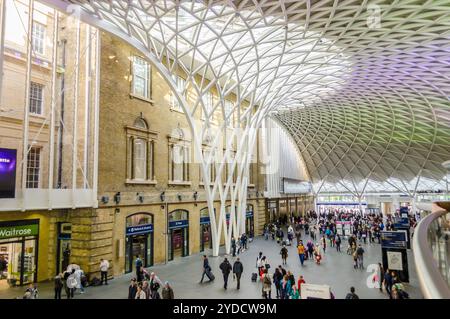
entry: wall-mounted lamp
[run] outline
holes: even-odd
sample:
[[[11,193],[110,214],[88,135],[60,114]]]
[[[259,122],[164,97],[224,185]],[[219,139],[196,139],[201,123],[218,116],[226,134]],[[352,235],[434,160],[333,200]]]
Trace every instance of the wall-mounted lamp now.
[[[117,204],[119,204],[121,199],[121,196],[120,192],[117,192],[114,196],[114,202]]]
[[[178,193],[177,196],[179,201],[183,200],[182,199],[182,195]]]
[[[144,202],[144,196],[142,194],[138,193],[136,195],[139,202],[142,203]]]
[[[109,201],[109,197],[107,196],[102,196],[101,199],[102,204],[107,204]]]
[[[161,202],[164,202],[165,200],[165,192],[164,191],[160,194],[160,198]]]
[[[193,197],[196,202],[198,198],[198,193],[196,190],[193,194]]]
[[[115,211],[116,214],[120,213],[120,209],[118,208],[116,208]]]

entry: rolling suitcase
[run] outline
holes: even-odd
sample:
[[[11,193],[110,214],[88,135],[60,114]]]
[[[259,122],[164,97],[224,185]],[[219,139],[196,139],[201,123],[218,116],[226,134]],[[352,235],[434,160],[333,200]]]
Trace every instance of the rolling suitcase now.
[[[212,273],[209,269],[206,273],[207,276],[210,281],[214,281],[215,277],[213,273]]]
[[[258,277],[257,273],[252,273],[251,277],[251,281],[254,282],[256,282]]]

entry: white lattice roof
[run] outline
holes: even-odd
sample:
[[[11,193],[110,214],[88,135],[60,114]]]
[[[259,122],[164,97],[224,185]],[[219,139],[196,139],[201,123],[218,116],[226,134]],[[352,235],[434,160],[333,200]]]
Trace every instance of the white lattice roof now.
[[[300,150],[316,189],[337,189],[359,193],[365,190],[392,190],[410,192],[416,189],[444,189],[444,169],[440,164],[450,158],[450,6],[449,0],[345,1],[334,0],[274,1],[91,1],[72,1],[81,4],[85,11],[134,39],[166,63],[169,73],[180,66],[187,74],[203,74],[204,78],[215,79],[207,85],[197,83],[200,96],[213,86],[220,88],[222,98],[231,92],[237,94],[239,100],[247,100],[262,110],[261,117],[270,114],[279,120],[293,136]],[[68,1],[47,0],[48,4]],[[224,108],[223,103],[218,103],[217,108]]]

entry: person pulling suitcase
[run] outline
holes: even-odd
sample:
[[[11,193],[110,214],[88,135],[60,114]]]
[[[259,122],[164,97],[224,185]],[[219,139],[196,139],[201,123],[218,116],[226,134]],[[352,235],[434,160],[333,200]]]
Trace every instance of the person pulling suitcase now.
[[[202,276],[200,282],[200,284],[203,283],[204,277],[206,275],[208,277],[209,281],[213,281],[215,278],[211,271],[211,268],[209,264],[209,261],[206,255],[204,255],[203,258],[203,269]]]

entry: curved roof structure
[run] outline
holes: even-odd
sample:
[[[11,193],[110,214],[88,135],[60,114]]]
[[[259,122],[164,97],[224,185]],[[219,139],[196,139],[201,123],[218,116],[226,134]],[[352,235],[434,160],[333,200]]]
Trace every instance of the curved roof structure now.
[[[316,191],[344,191],[358,194],[368,191],[392,191],[410,193],[424,189],[445,189],[445,170],[440,163],[450,159],[450,3],[446,0],[415,1],[411,0],[387,1],[329,0],[217,1],[100,1],[70,1],[80,4],[84,12],[134,39],[166,64],[169,72],[179,67],[187,74],[202,74],[213,81],[208,84],[197,84],[199,95],[214,85],[223,97],[233,92],[239,101],[248,100],[262,111],[261,117],[269,115],[281,122],[296,141],[305,162]],[[46,3],[70,3],[67,1],[47,0]]]

